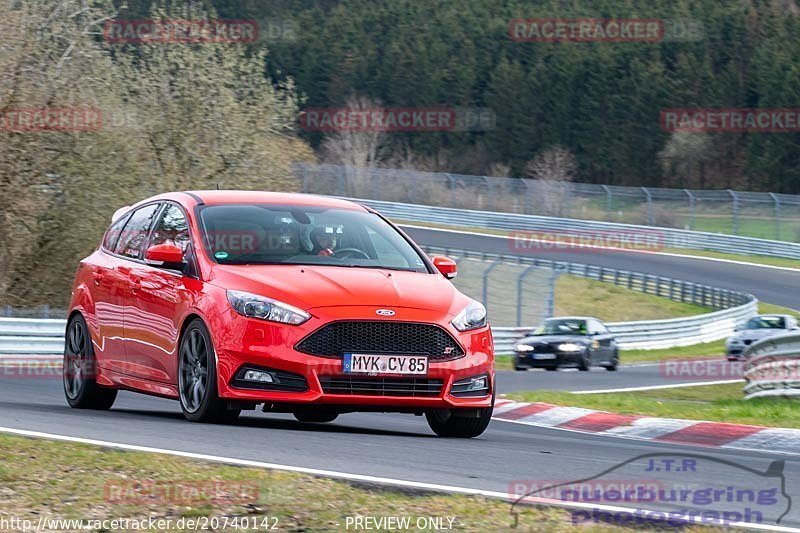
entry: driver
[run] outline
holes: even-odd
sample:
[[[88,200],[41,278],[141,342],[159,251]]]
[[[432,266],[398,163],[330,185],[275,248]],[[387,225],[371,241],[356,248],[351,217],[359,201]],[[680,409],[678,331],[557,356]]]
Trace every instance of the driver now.
[[[331,233],[327,233],[324,228],[318,227],[311,231],[310,237],[313,245],[311,252],[313,255],[324,256],[329,256],[333,255],[336,244],[335,236]]]

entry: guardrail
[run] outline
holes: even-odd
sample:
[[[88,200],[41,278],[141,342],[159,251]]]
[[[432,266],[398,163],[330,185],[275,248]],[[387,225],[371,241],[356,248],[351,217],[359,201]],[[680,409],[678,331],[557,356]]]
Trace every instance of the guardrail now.
[[[745,352],[745,371],[744,376],[746,383],[744,391],[746,399],[775,396],[794,397],[800,397],[800,334],[795,332],[773,336],[761,340],[751,345]]]
[[[67,321],[56,319],[0,318],[0,354],[7,355],[24,355],[39,354],[46,355],[63,353],[64,347],[64,333]]]
[[[658,247],[692,249],[787,258],[800,260],[800,244],[788,242],[667,228],[543,216],[459,209],[356,198],[347,198],[373,208],[390,218],[455,226],[519,232],[544,232],[554,237],[573,237],[577,234],[594,235],[606,231],[609,235],[637,233],[653,236],[659,239]],[[516,240],[509,234],[509,249],[513,250]]]
[[[323,164],[298,163],[293,167],[305,193],[354,197],[413,204],[424,204],[452,208],[546,216],[673,228],[695,231],[713,231],[726,234],[794,242],[800,241],[800,195],[723,190],[702,190],[620,186],[518,178],[481,176],[416,171],[408,169],[368,168]]]

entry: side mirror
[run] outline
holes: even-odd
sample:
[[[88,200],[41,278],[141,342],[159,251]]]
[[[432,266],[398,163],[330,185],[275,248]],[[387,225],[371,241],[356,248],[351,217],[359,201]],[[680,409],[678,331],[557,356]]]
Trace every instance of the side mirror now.
[[[172,244],[161,244],[149,247],[146,251],[145,256],[146,263],[153,266],[182,270],[184,266],[184,255],[182,250],[178,247]]]
[[[441,256],[434,256],[433,259],[433,263],[437,270],[448,279],[454,279],[457,275],[457,265],[455,261],[447,257]]]

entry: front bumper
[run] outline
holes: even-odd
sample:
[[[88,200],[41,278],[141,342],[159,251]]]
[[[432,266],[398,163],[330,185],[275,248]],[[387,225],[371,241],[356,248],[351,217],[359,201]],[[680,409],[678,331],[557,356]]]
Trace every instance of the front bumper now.
[[[551,353],[519,352],[515,352],[515,359],[514,363],[517,368],[556,368],[562,366],[574,366],[578,365],[582,358],[584,353],[583,351],[571,352],[564,352],[556,351]]]
[[[457,359],[442,362],[430,361],[427,376],[373,376],[344,374],[342,359],[309,355],[296,350],[295,346],[299,341],[328,323],[345,317],[352,320],[375,320],[374,310],[337,308],[336,316],[314,317],[302,326],[288,326],[226,314],[222,332],[215,334],[219,396],[224,399],[258,404],[262,403],[288,407],[308,404],[334,406],[344,410],[416,411],[430,409],[481,408],[491,407],[495,381],[492,337],[488,327],[468,332],[459,332],[429,312],[414,310],[413,322],[435,324],[446,329],[463,348],[465,355]],[[244,385],[237,378],[242,367],[254,367],[292,374],[305,378],[305,390],[276,390],[272,388],[257,388]],[[489,379],[489,390],[483,396],[461,396],[453,394],[452,388],[457,381],[485,374]],[[396,392],[400,387],[392,386],[394,380],[414,380],[442,381],[435,393],[422,395]],[[390,383],[384,390],[369,390],[365,393],[365,387],[355,387],[345,393],[330,393],[330,381],[340,383],[347,378]]]

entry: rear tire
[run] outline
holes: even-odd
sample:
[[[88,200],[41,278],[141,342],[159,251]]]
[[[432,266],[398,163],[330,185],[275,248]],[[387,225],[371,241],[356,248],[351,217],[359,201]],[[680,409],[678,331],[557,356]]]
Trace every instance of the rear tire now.
[[[339,414],[335,412],[327,411],[298,410],[293,413],[294,417],[299,421],[305,423],[327,423],[332,422],[338,418]]]
[[[452,411],[445,410],[429,411],[426,414],[426,418],[430,427],[439,437],[450,438],[473,438],[481,435],[487,428],[491,420],[493,407],[480,409],[479,417],[465,417],[455,416]]]
[[[88,326],[82,316],[78,314],[70,320],[66,330],[63,372],[63,382],[65,394],[68,403],[72,408],[100,410],[107,410],[112,407],[117,396],[118,390],[99,386],[95,379],[97,365]]]
[[[229,409],[226,400],[218,398],[217,385],[216,360],[214,348],[207,328],[200,319],[194,319],[185,330],[181,340],[179,352],[178,380],[179,398],[182,411],[186,419],[192,422],[233,423],[240,415],[242,409]]]

